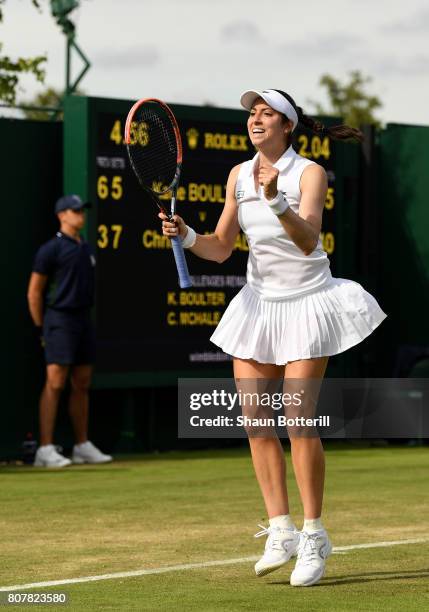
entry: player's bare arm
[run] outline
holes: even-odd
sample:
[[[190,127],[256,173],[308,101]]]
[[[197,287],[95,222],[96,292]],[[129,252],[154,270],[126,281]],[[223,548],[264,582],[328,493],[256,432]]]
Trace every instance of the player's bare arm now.
[[[321,229],[322,218],[328,185],[326,173],[321,166],[313,164],[305,169],[302,175],[300,185],[302,195],[298,215],[290,207],[278,217],[282,225],[297,247],[301,249],[305,255],[311,254],[316,247]],[[259,183],[263,186],[265,198],[272,201],[278,193],[277,182],[279,171],[274,167],[266,164],[259,168]]]
[[[197,234],[196,242],[190,249],[193,253],[201,258],[221,263],[227,259],[231,254],[238,234],[240,229],[238,221],[237,203],[235,196],[235,187],[240,167],[240,163],[232,169],[228,178],[224,208],[216,227],[215,232],[207,235]],[[187,232],[186,222],[179,216],[175,214],[174,218],[175,224],[168,221],[167,217],[163,213],[159,213],[159,217],[163,220],[163,234],[170,237],[175,228],[179,235],[184,239]]]

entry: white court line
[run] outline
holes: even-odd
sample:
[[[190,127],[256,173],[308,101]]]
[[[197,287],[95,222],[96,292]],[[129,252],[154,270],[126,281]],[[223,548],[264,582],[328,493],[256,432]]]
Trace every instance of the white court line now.
[[[47,587],[90,582],[113,579],[135,577],[179,571],[230,565],[255,561],[259,559],[261,555],[230,559],[168,566],[157,568],[107,574],[59,580],[57,580],[0,587],[0,591],[14,591],[27,589]],[[412,539],[392,541],[386,541],[335,547],[332,552],[340,554],[344,551],[375,548],[382,547],[389,547],[399,545],[422,543],[429,542],[429,538],[421,538],[417,539]]]

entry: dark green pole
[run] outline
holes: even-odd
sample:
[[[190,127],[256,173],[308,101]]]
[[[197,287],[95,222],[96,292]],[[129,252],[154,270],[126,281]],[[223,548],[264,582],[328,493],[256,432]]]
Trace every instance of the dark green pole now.
[[[88,59],[75,41],[76,32],[75,31],[75,26],[68,16],[73,10],[79,6],[79,0],[51,0],[51,12],[66,37],[66,69],[65,88],[64,93],[55,113],[51,117],[52,121],[56,118],[63,107],[64,97],[73,93],[91,65]],[[71,63],[72,49],[74,49],[80,57],[85,65],[73,83],[71,81]]]
[[[64,95],[68,95],[70,90],[70,58],[71,52],[70,54],[71,46],[70,39],[68,36],[66,39],[66,73],[65,88]]]

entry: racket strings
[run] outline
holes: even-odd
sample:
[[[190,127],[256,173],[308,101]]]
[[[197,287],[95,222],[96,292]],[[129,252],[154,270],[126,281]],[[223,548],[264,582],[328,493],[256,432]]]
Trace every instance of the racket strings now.
[[[144,122],[155,125],[162,134],[169,149],[169,151],[176,155],[177,149],[176,140],[174,130],[170,121],[167,115],[165,115],[162,117],[149,108],[145,108],[142,113],[142,117],[141,121]]]
[[[178,150],[176,136],[171,120],[162,108],[147,104],[138,108],[134,118],[134,142],[128,145],[130,160],[137,175],[142,185],[158,193],[166,193],[173,182],[176,174]]]

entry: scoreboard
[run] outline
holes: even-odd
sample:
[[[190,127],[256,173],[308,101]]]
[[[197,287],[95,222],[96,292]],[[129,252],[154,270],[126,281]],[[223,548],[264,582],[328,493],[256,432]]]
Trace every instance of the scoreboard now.
[[[244,234],[238,236],[231,257],[222,264],[201,259],[186,251],[193,288],[180,290],[169,238],[163,236],[156,206],[142,190],[130,166],[124,142],[125,119],[133,101],[91,98],[70,96],[66,101],[64,120],[64,175],[65,193],[77,193],[94,205],[88,214],[87,237],[97,248],[96,321],[98,347],[96,368],[98,380],[107,385],[155,385],[174,380],[179,375],[230,371],[230,357],[208,341],[227,305],[245,282],[248,247]],[[183,143],[183,169],[177,196],[178,214],[199,233],[212,233],[224,206],[226,183],[229,172],[233,166],[254,156],[255,152],[247,133],[245,111],[207,107],[171,105],[179,124]],[[356,187],[358,168],[358,146],[333,141],[306,131],[296,131],[294,146],[299,154],[320,164],[326,169],[329,181],[321,237],[325,249],[329,255],[334,276],[353,276],[354,260],[354,234],[356,230]],[[146,134],[136,132],[133,137],[139,142]]]

